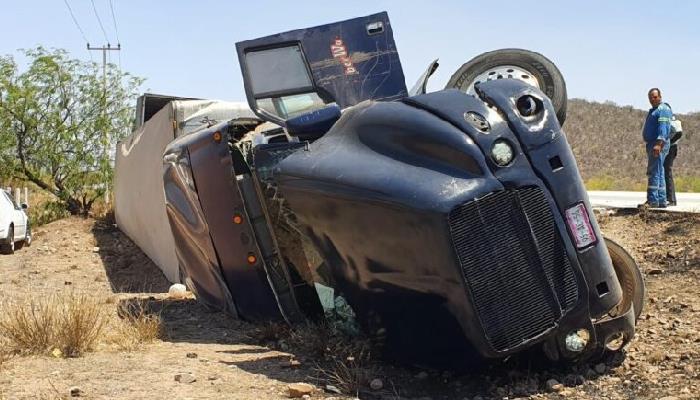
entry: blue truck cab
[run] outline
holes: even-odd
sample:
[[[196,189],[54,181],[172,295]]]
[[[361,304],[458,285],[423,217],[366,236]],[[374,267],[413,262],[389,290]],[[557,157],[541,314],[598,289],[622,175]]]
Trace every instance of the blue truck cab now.
[[[645,288],[636,263],[617,243],[604,239],[591,208],[577,165],[560,123],[560,106],[553,106],[549,86],[511,77],[472,82],[467,90],[452,88],[425,94],[425,81],[437,65],[433,62],[411,92],[407,90],[388,14],[378,14],[241,42],[236,45],[249,105],[260,121],[228,121],[172,142],[166,151],[164,180],[168,213],[174,236],[193,244],[177,254],[184,275],[200,300],[250,320],[283,319],[293,323],[330,314],[339,300],[352,310],[353,322],[391,357],[407,362],[457,365],[504,357],[538,346],[552,360],[582,360],[620,349],[632,339]]]

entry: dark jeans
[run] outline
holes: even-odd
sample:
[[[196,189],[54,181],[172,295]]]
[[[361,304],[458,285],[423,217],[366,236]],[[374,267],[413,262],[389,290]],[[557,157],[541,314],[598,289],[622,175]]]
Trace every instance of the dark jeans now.
[[[677,155],[677,145],[671,145],[669,151],[669,152],[664,161],[664,169],[666,188],[666,195],[668,203],[676,203],[676,199],[675,188],[673,177],[673,172],[672,170],[674,161]]]

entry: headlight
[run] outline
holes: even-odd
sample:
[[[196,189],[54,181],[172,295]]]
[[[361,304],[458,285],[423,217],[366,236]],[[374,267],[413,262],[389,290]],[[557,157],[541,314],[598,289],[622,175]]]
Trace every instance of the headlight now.
[[[590,333],[584,328],[573,331],[566,335],[565,340],[565,346],[568,351],[573,352],[580,352],[584,350],[588,344],[590,337]]]
[[[494,143],[491,151],[491,155],[495,163],[499,166],[505,166],[511,163],[514,157],[514,152],[512,146],[507,142],[503,140],[499,140]]]

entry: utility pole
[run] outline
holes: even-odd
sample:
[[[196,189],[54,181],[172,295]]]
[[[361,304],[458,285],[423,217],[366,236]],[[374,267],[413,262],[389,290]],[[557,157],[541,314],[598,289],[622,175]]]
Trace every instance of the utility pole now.
[[[103,101],[102,108],[103,120],[107,119],[106,118],[106,93],[107,95],[106,75],[107,51],[120,51],[122,46],[118,43],[117,47],[113,47],[108,43],[106,47],[105,46],[99,47],[93,47],[87,42],[87,49],[90,51],[102,51],[103,86]],[[109,187],[105,182],[105,193],[104,198],[105,204],[109,204]],[[107,149],[108,143],[104,150],[104,156],[107,156]]]

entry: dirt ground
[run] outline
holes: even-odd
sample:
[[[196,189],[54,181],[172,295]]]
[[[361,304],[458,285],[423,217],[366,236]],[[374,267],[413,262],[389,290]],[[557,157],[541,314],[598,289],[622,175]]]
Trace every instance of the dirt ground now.
[[[106,308],[115,309],[117,304],[140,298],[158,306],[165,332],[163,339],[128,352],[103,342],[92,352],[78,358],[57,358],[49,356],[17,356],[0,365],[0,399],[31,398],[53,399],[69,397],[70,387],[78,387],[84,398],[177,399],[288,399],[288,385],[297,382],[311,383],[317,388],[310,397],[314,399],[380,398],[385,399],[560,399],[700,399],[700,331],[700,216],[664,213],[634,213],[601,216],[599,220],[605,234],[627,248],[639,263],[646,277],[647,302],[638,327],[637,335],[625,353],[606,359],[604,363],[573,366],[542,366],[523,357],[512,358],[468,374],[393,366],[387,362],[374,365],[371,371],[384,385],[379,391],[365,388],[355,397],[326,392],[327,375],[319,371],[325,364],[303,346],[297,347],[269,333],[269,328],[235,320],[221,313],[208,311],[192,299],[169,300],[166,294],[169,285],[160,272],[128,239],[111,225],[89,219],[69,218],[36,229],[34,243],[12,255],[0,257],[0,300],[44,295],[64,291],[87,293],[104,302]],[[195,380],[176,380],[178,373]],[[552,386],[551,378],[562,384]]]

